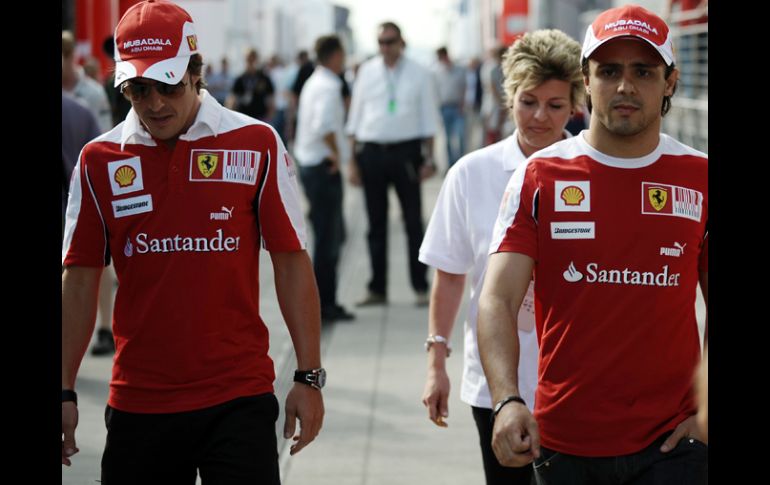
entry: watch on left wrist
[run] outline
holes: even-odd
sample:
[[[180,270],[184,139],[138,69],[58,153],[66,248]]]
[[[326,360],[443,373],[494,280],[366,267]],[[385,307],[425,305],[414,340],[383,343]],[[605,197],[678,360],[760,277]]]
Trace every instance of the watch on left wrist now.
[[[62,403],[72,401],[70,402],[74,402],[77,407],[77,394],[74,390],[70,390],[62,389]]]
[[[294,374],[294,382],[297,382],[308,385],[320,391],[325,386],[326,380],[326,372],[324,368],[316,368],[318,369],[302,370],[296,370]]]

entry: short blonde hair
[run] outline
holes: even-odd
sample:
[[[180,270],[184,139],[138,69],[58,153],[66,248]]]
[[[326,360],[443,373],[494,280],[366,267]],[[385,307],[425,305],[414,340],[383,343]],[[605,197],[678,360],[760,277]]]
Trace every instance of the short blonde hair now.
[[[571,90],[571,103],[574,108],[581,105],[584,99],[584,87],[580,61],[581,47],[579,43],[558,29],[543,29],[527,33],[512,44],[504,55],[502,67],[505,78],[503,84],[507,106],[512,107],[515,93],[519,88],[528,89],[534,88],[550,80],[561,80],[569,83]]]
[[[62,56],[66,58],[70,58],[74,55],[75,51],[75,40],[73,35],[71,31],[63,30],[62,33]]]

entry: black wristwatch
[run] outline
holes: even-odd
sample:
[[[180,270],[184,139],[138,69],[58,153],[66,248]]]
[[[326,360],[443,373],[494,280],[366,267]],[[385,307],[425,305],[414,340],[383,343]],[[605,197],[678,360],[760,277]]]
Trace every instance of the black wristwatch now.
[[[76,406],[77,404],[77,395],[75,391],[73,390],[67,390],[63,389],[62,392],[62,403],[65,402],[70,402],[68,401],[74,402]]]
[[[326,382],[326,370],[321,368],[304,371],[296,370],[294,374],[294,381],[308,385],[316,389],[321,390],[324,386]]]

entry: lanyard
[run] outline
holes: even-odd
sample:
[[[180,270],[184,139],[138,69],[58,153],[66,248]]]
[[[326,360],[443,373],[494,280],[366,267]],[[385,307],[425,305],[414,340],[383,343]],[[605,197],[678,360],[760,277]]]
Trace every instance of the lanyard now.
[[[388,112],[391,114],[395,114],[396,110],[396,92],[398,81],[401,71],[401,63],[399,62],[394,69],[389,69],[385,64],[386,81],[388,92]]]

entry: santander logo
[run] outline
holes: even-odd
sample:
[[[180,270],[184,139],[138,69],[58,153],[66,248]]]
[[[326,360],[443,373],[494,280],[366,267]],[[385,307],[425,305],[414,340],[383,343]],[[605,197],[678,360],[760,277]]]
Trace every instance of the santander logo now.
[[[583,274],[578,271],[575,267],[574,262],[571,262],[567,270],[563,274],[565,280],[569,282],[578,282],[583,278]]]

